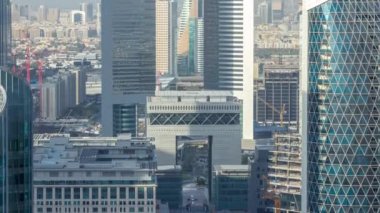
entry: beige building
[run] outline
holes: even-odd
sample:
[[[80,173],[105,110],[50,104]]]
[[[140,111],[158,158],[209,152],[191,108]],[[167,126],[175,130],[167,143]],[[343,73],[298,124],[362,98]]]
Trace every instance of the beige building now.
[[[161,74],[168,73],[169,69],[169,7],[170,1],[168,0],[157,0],[156,3],[156,68],[157,74]]]

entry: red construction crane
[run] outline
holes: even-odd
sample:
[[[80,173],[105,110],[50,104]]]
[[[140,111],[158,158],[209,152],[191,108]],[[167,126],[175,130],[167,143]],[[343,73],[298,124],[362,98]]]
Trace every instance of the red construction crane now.
[[[42,94],[43,78],[43,63],[40,59],[38,62],[38,79],[39,91],[40,107],[40,113],[42,113]]]
[[[31,80],[30,75],[30,48],[28,44],[26,51],[26,73],[27,71],[26,76],[26,80],[29,85],[30,83],[30,78]]]

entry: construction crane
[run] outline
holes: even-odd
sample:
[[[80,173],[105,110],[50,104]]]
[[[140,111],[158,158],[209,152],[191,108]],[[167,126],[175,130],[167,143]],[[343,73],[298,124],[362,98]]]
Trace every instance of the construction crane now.
[[[26,73],[27,71],[26,76],[26,80],[29,85],[31,80],[30,71],[30,47],[28,44],[26,51]]]
[[[280,196],[276,191],[275,189],[271,189],[269,180],[266,175],[262,175],[261,178],[262,181],[266,183],[266,187],[261,191],[261,197],[262,199],[271,200],[274,202],[274,206],[275,210],[274,213],[281,213],[281,200]]]
[[[43,78],[43,63],[40,59],[38,62],[38,79],[39,91],[40,107],[40,112],[41,114],[39,115],[42,115],[42,94]]]
[[[283,127],[284,115],[285,113],[286,115],[286,111],[285,109],[286,105],[284,103],[279,111],[278,109],[277,109],[272,105],[267,102],[262,98],[258,96],[256,97],[267,106],[272,109],[272,110],[280,115],[280,126]]]

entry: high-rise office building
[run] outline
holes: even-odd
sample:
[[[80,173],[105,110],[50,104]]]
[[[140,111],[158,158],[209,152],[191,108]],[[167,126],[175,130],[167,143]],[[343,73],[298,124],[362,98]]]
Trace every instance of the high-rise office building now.
[[[263,75],[260,75],[258,79],[255,79],[255,85],[254,96],[255,100],[254,105],[254,119],[257,124],[261,126],[285,126],[298,128],[299,114],[299,68],[297,63],[297,65],[263,64]]]
[[[302,54],[303,58],[302,69],[302,110],[303,161],[302,212],[378,212],[380,208],[379,198],[380,164],[380,131],[379,120],[380,92],[379,88],[380,72],[379,52],[380,40],[380,1],[376,0],[367,1],[357,0],[344,1],[340,0],[325,0],[309,1],[305,0],[303,5],[302,30],[303,47]]]
[[[101,34],[101,3],[97,3],[96,6],[96,25],[97,33],[100,38]]]
[[[91,22],[93,20],[94,14],[94,7],[92,3],[81,3],[80,6],[80,10],[84,12],[85,12],[85,14],[87,22]]]
[[[169,5],[169,44],[169,69],[172,75],[176,76],[177,74],[177,35],[178,19],[177,21],[178,15],[178,4],[177,0],[170,0]]]
[[[40,5],[38,9],[37,20],[40,22],[42,22],[47,20],[47,9],[44,5]]]
[[[0,138],[1,143],[0,148],[0,152],[2,159],[0,164],[1,168],[0,177],[1,180],[0,184],[1,188],[0,193],[0,212],[21,212],[25,213],[32,212],[32,206],[31,202],[32,198],[32,147],[32,96],[29,88],[24,81],[3,70],[0,70]]]
[[[11,6],[9,0],[0,0],[0,67],[1,67],[7,64],[7,59],[9,51],[10,46],[10,41],[11,29],[10,31],[11,25],[10,12]]]
[[[203,43],[198,43],[198,41],[203,41],[203,21],[199,25],[199,19],[203,18],[199,16],[202,14],[203,1],[197,0],[185,0],[181,1],[178,1],[178,22],[177,45],[177,69],[178,75],[186,76],[190,75],[194,75],[194,73],[199,72],[197,64],[197,59],[203,55],[203,51],[198,51],[199,48],[198,45]],[[199,36],[202,36],[200,39]]]
[[[107,136],[116,135],[122,133],[133,133],[133,129],[124,128],[129,122],[127,118],[134,115],[125,115],[125,119],[120,119],[120,122],[114,122],[114,118],[116,117],[115,110],[124,108],[128,108],[137,104],[145,104],[147,95],[154,95],[156,84],[156,25],[155,20],[156,14],[155,10],[156,6],[156,0],[137,1],[133,0],[113,0],[102,5],[102,100],[102,118],[103,134]]]
[[[212,90],[228,90],[233,91],[235,96],[243,100],[243,139],[249,140],[253,140],[253,63],[254,35],[253,12],[254,6],[252,0],[208,0],[204,2],[204,62],[204,83],[205,89]]]
[[[157,0],[156,3],[156,65],[157,75],[168,73],[169,69],[169,39],[170,33],[169,29],[170,25],[169,26],[170,15],[169,11],[170,5],[170,0]]]

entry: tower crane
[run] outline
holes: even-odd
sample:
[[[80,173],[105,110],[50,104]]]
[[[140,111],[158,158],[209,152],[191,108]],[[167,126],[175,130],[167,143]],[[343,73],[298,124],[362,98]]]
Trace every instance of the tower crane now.
[[[274,106],[267,102],[262,98],[258,96],[256,97],[267,106],[272,109],[272,110],[280,115],[280,126],[283,127],[284,115],[285,114],[287,113],[285,109],[286,105],[284,103],[282,106],[280,110],[276,109]]]

